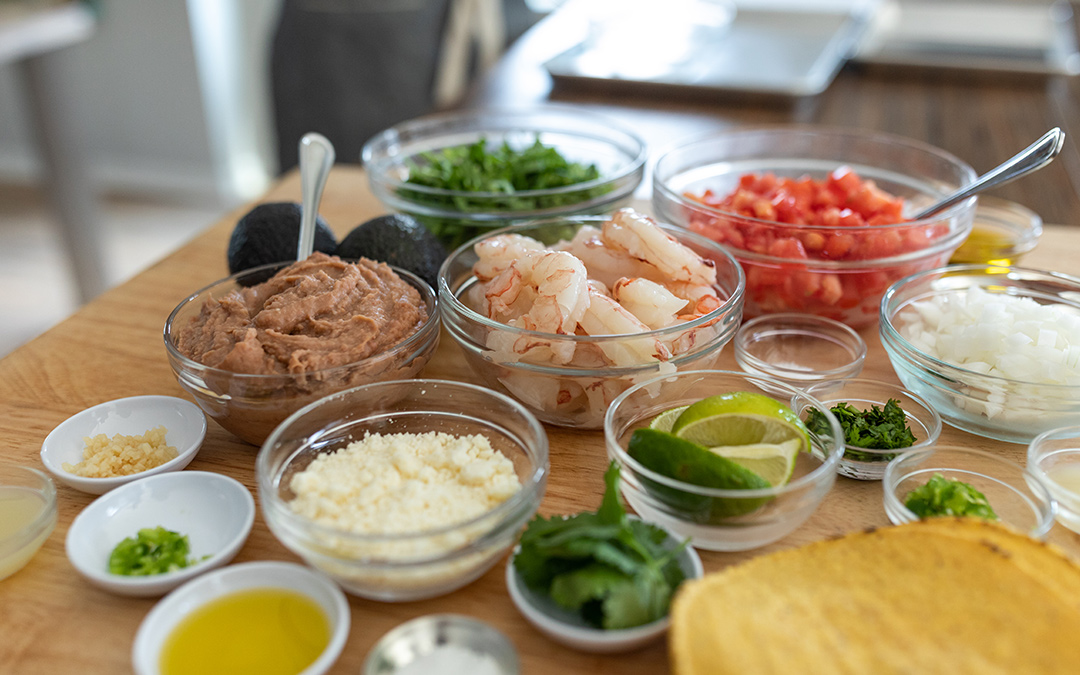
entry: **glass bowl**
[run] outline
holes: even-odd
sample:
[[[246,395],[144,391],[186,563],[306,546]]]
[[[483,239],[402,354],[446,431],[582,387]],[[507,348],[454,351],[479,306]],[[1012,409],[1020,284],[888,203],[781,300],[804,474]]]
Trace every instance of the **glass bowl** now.
[[[4,514],[0,530],[0,581],[16,573],[26,565],[46,541],[56,525],[58,512],[56,489],[52,479],[43,472],[33,468],[0,464],[0,501],[4,506]]]
[[[867,353],[866,343],[858,333],[843,323],[813,314],[780,313],[761,316],[744,322],[734,337],[734,356],[741,368],[748,373],[768,376],[799,388],[856,376],[861,372]],[[818,394],[826,393],[827,389],[818,388]],[[772,392],[783,395],[782,391]]]
[[[978,265],[958,265],[917,273],[894,284],[881,300],[880,338],[894,369],[904,386],[927,401],[947,423],[971,433],[1008,442],[1027,444],[1039,434],[1050,429],[1080,423],[1080,384],[1047,384],[1077,366],[1069,366],[1070,350],[1040,350],[1039,373],[1014,359],[1020,345],[1003,341],[1017,339],[1008,320],[989,313],[985,321],[978,322],[964,304],[970,294],[983,292],[991,298],[1009,296],[1060,307],[1075,335],[1080,325],[1080,278],[1057,273],[1020,268]],[[942,359],[923,346],[936,339],[940,331],[933,322],[952,317],[970,317],[971,324],[963,335],[949,327],[945,335],[957,337],[951,344],[968,347],[980,346],[992,339],[1002,340],[1012,360],[997,358],[999,366],[1020,375],[1012,378],[983,361],[960,364]],[[1031,326],[1026,329],[1038,340],[1040,326]],[[947,302],[942,313],[926,309]],[[999,311],[989,306],[977,311]]]
[[[386,207],[415,217],[437,234],[449,250],[457,247],[466,241],[491,230],[526,220],[574,214],[600,214],[628,204],[643,177],[646,154],[646,144],[635,134],[606,119],[572,107],[549,106],[517,110],[472,110],[432,115],[405,122],[378,133],[363,146],[362,157],[372,191]],[[519,150],[538,142],[553,148],[568,161],[597,166],[600,176],[594,180],[562,187],[508,192],[476,192],[443,189],[407,183],[411,165],[430,162],[425,154],[476,143],[486,139],[489,151],[505,143]]]
[[[923,485],[937,473],[945,478],[964,482],[972,486],[984,495],[1000,521],[1036,539],[1043,540],[1053,525],[1056,504],[1047,488],[1033,473],[1022,466],[997,454],[975,449],[950,445],[939,445],[932,448],[901,454],[887,464],[883,479],[883,493],[884,507],[889,520],[896,525],[920,520],[904,503],[912,490]]]
[[[384,601],[410,601],[443,595],[474,581],[498,561],[515,541],[521,528],[534,515],[543,495],[549,470],[547,438],[539,422],[525,408],[508,397],[471,384],[419,379],[376,383],[333,394],[303,408],[277,427],[261,448],[256,463],[256,477],[264,518],[277,539],[309,564],[331,577],[352,595]],[[341,449],[371,433],[388,434],[442,432],[458,436],[480,434],[489,438],[492,448],[510,460],[521,485],[520,490],[490,510],[464,522],[438,527],[386,534],[365,534],[325,525],[295,512],[288,503],[295,498],[290,479],[318,457]],[[400,492],[389,493],[388,499],[405,499]]]
[[[1022,256],[1035,248],[1042,233],[1042,218],[1035,212],[1017,203],[998,198],[979,195],[972,229],[966,240],[953,254],[949,261],[951,264],[976,263],[1007,266],[1016,264]]]
[[[827,407],[803,392],[771,378],[730,371],[682,371],[670,376],[660,376],[631,387],[617,398],[606,414],[604,430],[609,459],[619,463],[622,493],[628,503],[644,520],[653,522],[683,537],[690,537],[693,547],[721,551],[741,551],[761,547],[787,536],[808,519],[834,484],[843,449],[843,439],[838,422]],[[793,398],[801,405],[814,407],[825,415],[830,425],[830,434],[810,434],[811,453],[799,452],[791,480],[784,485],[760,489],[728,489],[706,488],[661,475],[645,467],[629,455],[627,446],[634,430],[645,426],[660,413],[721,393],[740,391],[765,393],[786,388],[785,400]]]
[[[236,436],[254,445],[260,445],[275,427],[297,410],[329,394],[367,383],[415,377],[429,361],[438,343],[440,327],[434,291],[427,283],[411,273],[399,268],[391,268],[400,277],[417,290],[429,317],[414,334],[381,352],[351,364],[307,372],[265,375],[238,373],[201,364],[182,354],[177,347],[179,332],[198,317],[205,302],[211,298],[217,299],[264,281],[292,262],[283,262],[253,268],[218,281],[194,293],[179,304],[169,316],[164,328],[164,340],[171,368],[180,385],[188,392],[207,415]]]
[[[708,368],[715,364],[724,345],[731,340],[740,322],[744,280],[740,266],[722,248],[701,236],[661,223],[662,228],[702,257],[713,262],[718,278],[714,288],[722,302],[718,308],[685,323],[634,334],[590,336],[556,334],[519,328],[487,318],[479,309],[481,302],[476,296],[480,285],[472,270],[478,258],[473,246],[489,238],[507,234],[527,235],[548,245],[570,240],[583,226],[600,226],[606,219],[598,217],[578,216],[539,221],[498,230],[487,237],[477,238],[454,251],[442,266],[439,276],[440,312],[448,333],[459,344],[469,365],[490,387],[510,393],[546,424],[588,429],[601,429],[605,413],[615,397],[635,383],[677,370]],[[544,353],[535,358],[518,354],[523,345],[548,344],[552,351],[565,351],[586,356],[599,353],[598,359],[583,360],[581,365],[556,363]],[[651,349],[658,342],[671,346],[672,355],[668,360],[637,358],[643,346]],[[627,361],[618,365],[607,365],[606,353]]]
[[[905,415],[905,420],[917,442],[905,448],[890,450],[868,449],[848,445],[845,438],[845,451],[838,467],[839,474],[852,478],[863,480],[881,480],[888,462],[900,454],[932,447],[936,444],[942,428],[942,421],[937,412],[922,398],[896,384],[861,378],[851,378],[843,380],[819,383],[806,388],[806,392],[831,409],[838,404],[846,403],[860,411],[868,410],[873,406],[881,409],[891,400],[897,401]],[[805,418],[805,403],[802,408],[795,407],[796,412]]]
[[[1074,532],[1080,533],[1080,426],[1071,426],[1047,431],[1036,437],[1029,445],[1027,453],[1027,469],[1045,484],[1058,504],[1057,521]]]
[[[975,173],[966,163],[937,148],[901,137],[850,129],[803,127],[777,127],[726,131],[692,139],[666,152],[658,159],[653,174],[653,203],[657,217],[703,234],[723,244],[743,265],[747,279],[746,316],[789,311],[822,315],[858,328],[876,323],[878,301],[891,283],[912,273],[944,265],[970,232],[975,209],[975,198],[968,199],[927,219],[886,225],[841,227],[793,225],[735,214],[707,205],[698,198],[707,192],[723,197],[735,191],[743,174],[772,172],[777,177],[823,179],[840,166],[847,166],[888,193],[903,199],[910,214],[975,179]]]

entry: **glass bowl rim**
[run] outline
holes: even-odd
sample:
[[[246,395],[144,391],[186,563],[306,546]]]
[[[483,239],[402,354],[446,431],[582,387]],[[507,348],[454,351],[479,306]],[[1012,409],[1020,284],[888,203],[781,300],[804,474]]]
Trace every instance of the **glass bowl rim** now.
[[[868,351],[867,344],[859,333],[846,324],[825,316],[795,312],[778,312],[760,315],[744,321],[736,332],[732,341],[735,359],[741,365],[744,360],[753,367],[763,370],[770,370],[769,376],[782,380],[789,374],[805,375],[807,371],[770,363],[748,351],[748,327],[755,327],[773,321],[802,321],[809,324],[819,324],[820,327],[840,332],[846,338],[845,347],[850,347],[855,354],[847,364],[826,370],[813,371],[818,378],[805,386],[806,389],[823,381],[834,381],[840,379],[852,379],[842,374],[863,368]],[[820,335],[814,334],[814,339],[820,339]]]
[[[861,129],[797,124],[744,127],[702,133],[671,145],[660,154],[654,164],[653,174],[653,186],[663,195],[681,207],[699,210],[718,216],[743,220],[756,225],[774,228],[790,228],[811,232],[815,231],[830,232],[837,228],[821,225],[797,225],[756,218],[722,210],[685,197],[668,186],[666,179],[661,179],[659,169],[662,162],[676,153],[704,142],[718,139],[773,134],[783,137],[809,137],[813,136],[856,139],[898,146],[926,153],[951,164],[967,175],[967,181],[963,185],[973,182],[977,175],[971,166],[951,153],[925,142],[895,134]],[[924,226],[957,216],[965,210],[974,212],[977,198],[973,196],[926,218],[899,223],[845,228],[844,232],[869,233],[883,230],[908,229]]]
[[[804,391],[772,377],[736,371],[702,369],[677,372],[658,376],[633,385],[616,397],[608,408],[604,420],[604,434],[607,447],[620,464],[628,466],[635,475],[640,475],[666,487],[705,497],[747,499],[766,497],[777,497],[820,483],[831,475],[834,479],[845,448],[841,427],[833,414],[818,400]],[[630,456],[614,436],[614,414],[628,397],[641,390],[670,378],[696,376],[700,375],[734,375],[744,379],[764,381],[771,386],[779,384],[781,390],[803,398],[823,410],[836,442],[836,447],[822,460],[820,464],[805,475],[780,486],[765,488],[741,489],[710,488],[680,481],[658,473],[642,465]]]
[[[402,122],[379,132],[364,143],[361,152],[361,161],[371,181],[383,184],[395,191],[402,189],[411,190],[424,194],[443,197],[466,197],[472,199],[504,199],[510,197],[533,198],[579,192],[621,181],[643,172],[648,156],[648,147],[643,139],[627,127],[602,115],[568,105],[549,104],[529,107],[512,106],[479,110],[452,111],[433,113]],[[627,161],[611,174],[587,181],[560,187],[517,191],[513,193],[482,191],[464,191],[418,185],[391,177],[373,162],[374,148],[381,143],[389,144],[404,132],[417,133],[448,124],[477,124],[486,119],[493,130],[506,131],[528,131],[538,134],[546,130],[539,127],[529,128],[514,126],[502,127],[515,120],[544,115],[558,116],[572,124],[584,122],[619,134],[635,149]],[[592,136],[584,130],[559,130],[563,133],[578,136]],[[616,145],[607,139],[598,139],[609,145]],[[458,146],[446,145],[443,149]]]
[[[227,377],[243,382],[289,382],[295,380],[298,375],[290,373],[258,374],[236,372],[200,363],[180,353],[169,336],[178,332],[174,324],[181,310],[188,306],[200,296],[218,286],[230,283],[236,285],[239,278],[247,275],[274,269],[282,269],[299,261],[292,260],[271,263],[250,268],[217,280],[195,291],[182,300],[170,313],[164,325],[162,334],[168,356],[180,364],[184,373],[193,372],[212,374],[216,377]],[[386,360],[391,360],[400,355],[412,351],[424,342],[432,339],[431,333],[438,337],[440,322],[437,295],[429,284],[411,272],[389,264],[390,269],[419,292],[428,312],[428,317],[415,332],[387,349],[355,362],[306,372],[308,377],[320,377],[354,368],[368,362],[374,363]]]
[[[446,561],[469,554],[474,546],[506,526],[510,517],[523,507],[535,510],[528,502],[540,503],[550,470],[549,441],[541,423],[524,405],[501,393],[471,383],[438,379],[410,379],[374,382],[327,395],[297,410],[276,427],[260,447],[256,460],[255,473],[256,484],[264,511],[272,512],[276,519],[284,520],[292,529],[302,528],[305,540],[313,535],[339,538],[351,544],[378,544],[420,541],[466,529],[494,518],[495,522],[474,539],[456,548],[430,555],[404,558],[398,560],[375,557],[363,561],[367,564],[392,566],[398,568]],[[493,508],[466,521],[415,532],[391,534],[360,534],[317,523],[306,517],[293,513],[277,495],[276,488],[280,481],[281,470],[271,473],[269,457],[272,447],[289,426],[333,398],[343,398],[362,390],[403,386],[460,389],[493,398],[510,407],[526,424],[538,441],[525,452],[527,456],[535,455],[527,481],[521,482],[521,489]],[[287,458],[278,469],[286,468],[292,459]],[[426,413],[450,414],[438,410]]]
[[[582,226],[609,221],[608,216],[572,215],[541,219],[500,228],[480,235],[466,242],[450,253],[440,267],[438,274],[440,312],[447,312],[491,330],[497,330],[526,338],[551,340],[553,336],[560,342],[579,343],[609,343],[632,339],[653,339],[677,334],[712,323],[743,304],[745,292],[745,273],[732,254],[712,240],[674,225],[657,222],[659,226],[670,234],[677,234],[682,242],[684,236],[702,248],[727,261],[736,278],[735,289],[719,308],[686,323],[630,334],[604,335],[563,335],[515,327],[488,318],[464,304],[450,288],[448,277],[450,264],[472,249],[477,243],[502,234],[514,234],[542,226],[566,224]],[[559,367],[560,373],[571,369],[565,367]]]
[[[897,281],[886,290],[880,302],[879,320],[881,340],[887,352],[894,352],[903,357],[902,362],[906,367],[916,367],[920,373],[931,372],[941,374],[955,373],[966,380],[963,384],[974,382],[990,382],[993,386],[1014,385],[1032,385],[1065,395],[1080,392],[1080,386],[1063,384],[1046,384],[981,373],[948,362],[933,356],[916,347],[900,334],[899,330],[893,325],[892,318],[896,311],[889,312],[889,301],[907,286],[936,274],[955,277],[964,276],[984,278],[1001,277],[1013,272],[1044,277],[1074,286],[1080,295],[1080,278],[1064,273],[1017,266],[1003,266],[984,263],[948,265],[913,273]],[[942,292],[930,288],[935,296]],[[962,289],[949,289],[950,293]],[[1076,302],[1080,306],[1080,297]]]
[[[908,509],[896,493],[896,489],[900,481],[896,475],[901,462],[913,462],[920,458],[928,459],[940,451],[959,452],[963,454],[970,454],[995,461],[999,464],[1018,471],[1025,484],[1036,498],[1043,497],[1047,507],[1044,514],[1042,509],[1036,509],[1036,525],[1029,531],[1037,537],[1044,537],[1053,526],[1058,509],[1058,502],[1042,479],[1029,468],[999,454],[956,444],[939,444],[929,448],[900,454],[886,465],[882,479],[883,497],[890,507],[898,509],[911,521],[919,521],[919,517]],[[981,472],[953,467],[940,467],[945,470],[951,470],[979,476],[1005,485],[1014,491],[1019,492],[1014,486],[1006,484],[999,478]],[[1030,501],[1025,495],[1024,501]]]

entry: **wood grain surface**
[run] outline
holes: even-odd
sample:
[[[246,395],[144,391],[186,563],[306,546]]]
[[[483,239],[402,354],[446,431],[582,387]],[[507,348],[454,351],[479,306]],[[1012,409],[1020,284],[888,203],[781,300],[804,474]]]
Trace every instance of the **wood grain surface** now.
[[[49,431],[71,414],[106,400],[141,394],[185,395],[168,368],[161,332],[171,309],[192,291],[226,275],[225,248],[230,231],[245,206],[132,280],[108,293],[0,362],[0,463],[40,467],[39,448]],[[64,538],[73,519],[93,497],[59,485],[59,523],[45,545],[24,569],[0,583],[0,672],[23,675],[117,673],[130,671],[130,652],[137,627],[156,600],[116,597],[89,585],[75,572],[64,552]],[[520,617],[506,593],[501,562],[474,584],[444,597],[423,602],[388,604],[351,598],[352,632],[333,673],[357,673],[376,639],[410,617],[451,611],[483,618],[504,631],[519,650],[525,673],[588,673],[649,674],[667,672],[667,655],[663,641],[630,655],[594,656],[571,651],[544,638]],[[602,434],[549,427],[552,472],[541,510],[544,514],[569,513],[598,507],[606,462]],[[778,543],[752,552],[736,554],[701,552],[707,570],[716,570],[749,557],[887,522],[881,502],[881,484],[840,478],[819,509],[803,527]],[[330,176],[321,212],[339,236],[383,210],[367,190],[362,169],[338,165]],[[220,472],[238,479],[254,493],[254,447],[237,440],[211,421],[206,441],[190,469]],[[1076,271],[1080,253],[1080,231],[1054,225],[1025,263],[1040,268]],[[299,560],[272,537],[260,513],[248,541],[234,561]],[[444,334],[438,352],[422,376],[476,382],[451,339]],[[1022,462],[1024,447],[989,441],[946,427],[941,441],[988,448]],[[870,349],[864,376],[896,382],[874,329],[862,331]],[[263,201],[299,200],[299,181],[294,173],[271,191]],[[1055,526],[1049,539],[1080,556],[1080,537]],[[719,367],[738,369],[727,347]]]

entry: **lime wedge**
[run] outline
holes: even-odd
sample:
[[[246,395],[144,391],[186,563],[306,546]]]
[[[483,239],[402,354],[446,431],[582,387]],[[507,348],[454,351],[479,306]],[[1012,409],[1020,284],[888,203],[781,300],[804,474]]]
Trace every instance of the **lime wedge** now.
[[[670,432],[674,423],[679,416],[688,406],[682,406],[665,411],[655,417],[648,426],[648,428],[666,432]]]
[[[713,447],[708,449],[713,453],[749,470],[767,480],[771,486],[775,487],[787,484],[794,472],[796,458],[802,446],[801,439],[793,438],[777,444],[767,443]]]
[[[756,444],[779,444],[798,438],[802,450],[809,451],[810,446],[808,430],[802,420],[786,406],[767,396],[749,392],[734,392],[726,394],[711,396],[691,405],[678,416],[670,431],[681,438],[709,448],[727,446],[742,446]]]

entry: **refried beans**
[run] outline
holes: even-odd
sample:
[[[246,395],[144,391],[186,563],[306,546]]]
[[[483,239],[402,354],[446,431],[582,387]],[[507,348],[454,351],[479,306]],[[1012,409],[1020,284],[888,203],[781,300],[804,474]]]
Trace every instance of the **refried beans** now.
[[[176,346],[180,353],[203,365],[244,374],[303,374],[355,363],[384,351],[415,333],[429,317],[418,290],[401,278],[387,265],[362,258],[354,264],[318,251],[305,260],[289,266],[261,284],[206,301],[197,317],[179,332]]]

